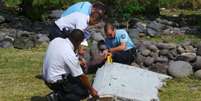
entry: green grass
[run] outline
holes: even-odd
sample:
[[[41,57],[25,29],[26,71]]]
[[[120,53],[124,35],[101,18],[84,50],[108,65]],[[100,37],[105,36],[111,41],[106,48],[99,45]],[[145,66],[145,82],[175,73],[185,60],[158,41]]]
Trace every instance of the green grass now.
[[[0,101],[45,101],[45,100],[44,96],[48,94],[50,91],[45,85],[42,80],[41,80],[37,78],[41,73],[43,58],[45,50],[45,48],[41,47],[37,48],[36,48],[29,50],[5,49],[0,49],[0,97]],[[174,79],[167,82],[167,86],[166,86],[161,90],[160,95],[161,101],[201,101],[201,80],[198,80],[192,77],[188,78],[180,79]]]

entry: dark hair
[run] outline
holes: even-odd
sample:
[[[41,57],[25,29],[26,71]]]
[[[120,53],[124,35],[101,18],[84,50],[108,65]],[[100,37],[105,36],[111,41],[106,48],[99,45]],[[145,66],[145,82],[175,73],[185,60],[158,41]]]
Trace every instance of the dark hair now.
[[[81,43],[84,39],[84,35],[83,31],[82,31],[79,29],[76,29],[72,30],[70,34],[69,33],[68,37],[71,41],[75,43],[80,42]]]
[[[104,27],[104,31],[107,32],[108,28],[111,28],[113,31],[115,29],[114,25],[112,23],[108,22],[107,22]]]
[[[93,3],[93,7],[95,10],[95,12],[99,13],[102,17],[105,12],[105,6],[102,2],[98,1]]]
[[[94,18],[95,21],[100,22],[102,18],[102,17],[99,13],[95,12],[93,12],[92,14],[91,12],[91,17]]]

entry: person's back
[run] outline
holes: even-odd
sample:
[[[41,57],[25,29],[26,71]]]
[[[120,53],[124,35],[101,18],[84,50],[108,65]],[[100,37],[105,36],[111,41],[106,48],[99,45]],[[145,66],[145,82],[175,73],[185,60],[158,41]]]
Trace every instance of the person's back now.
[[[76,12],[80,12],[87,15],[90,15],[91,13],[92,4],[89,2],[80,2],[76,3],[71,6],[62,13],[61,17],[63,17],[72,13]]]
[[[60,75],[66,74],[66,75],[70,74],[70,67],[66,64],[67,62],[65,61],[77,60],[78,62],[78,57],[77,59],[73,50],[73,47],[71,43],[67,37],[67,39],[59,38],[55,38],[55,39],[51,41],[48,47],[44,61],[43,70],[43,76],[46,80],[46,81],[54,83],[55,82],[62,79],[62,76]],[[82,74],[82,72],[79,73],[75,75],[72,72],[72,75],[77,76]],[[76,68],[80,68],[78,67],[73,67]],[[81,71],[81,68],[80,69]]]

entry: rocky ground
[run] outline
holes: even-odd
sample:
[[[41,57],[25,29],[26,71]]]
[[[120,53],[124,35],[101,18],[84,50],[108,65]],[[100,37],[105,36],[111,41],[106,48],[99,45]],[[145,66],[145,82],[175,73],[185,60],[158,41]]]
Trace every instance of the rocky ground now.
[[[130,37],[135,40],[138,51],[137,52],[136,58],[132,65],[139,66],[143,68],[162,73],[171,75],[175,77],[185,77],[190,75],[195,74],[196,77],[201,78],[201,43],[195,43],[188,41],[182,43],[164,42],[159,42],[144,40],[139,40],[143,37],[149,36],[152,37],[160,35],[175,35],[175,36],[179,35],[183,35],[191,33],[192,34],[196,34],[199,36],[201,33],[201,27],[193,25],[187,26],[185,25],[192,20],[186,20],[182,18],[175,21],[176,17],[172,20],[162,18],[158,18],[154,20],[140,20],[136,18],[130,20],[128,30]],[[34,22],[24,17],[19,16],[15,16],[11,14],[0,13],[0,48],[15,48],[22,49],[33,48],[38,44],[45,43],[49,43],[48,33],[49,35],[48,29],[49,30],[51,22],[45,21],[47,22]],[[61,11],[57,10],[52,12],[50,16],[54,18],[58,17]],[[100,30],[94,30],[93,27],[91,32],[96,33],[101,33],[103,27],[99,27]],[[118,23],[114,23],[118,28],[122,25]]]

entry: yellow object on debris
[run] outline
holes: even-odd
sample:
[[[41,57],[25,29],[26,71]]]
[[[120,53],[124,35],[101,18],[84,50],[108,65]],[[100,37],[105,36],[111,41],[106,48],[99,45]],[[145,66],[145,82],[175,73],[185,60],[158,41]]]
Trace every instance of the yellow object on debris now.
[[[113,62],[112,58],[112,54],[109,54],[107,57],[107,63],[111,64]]]

